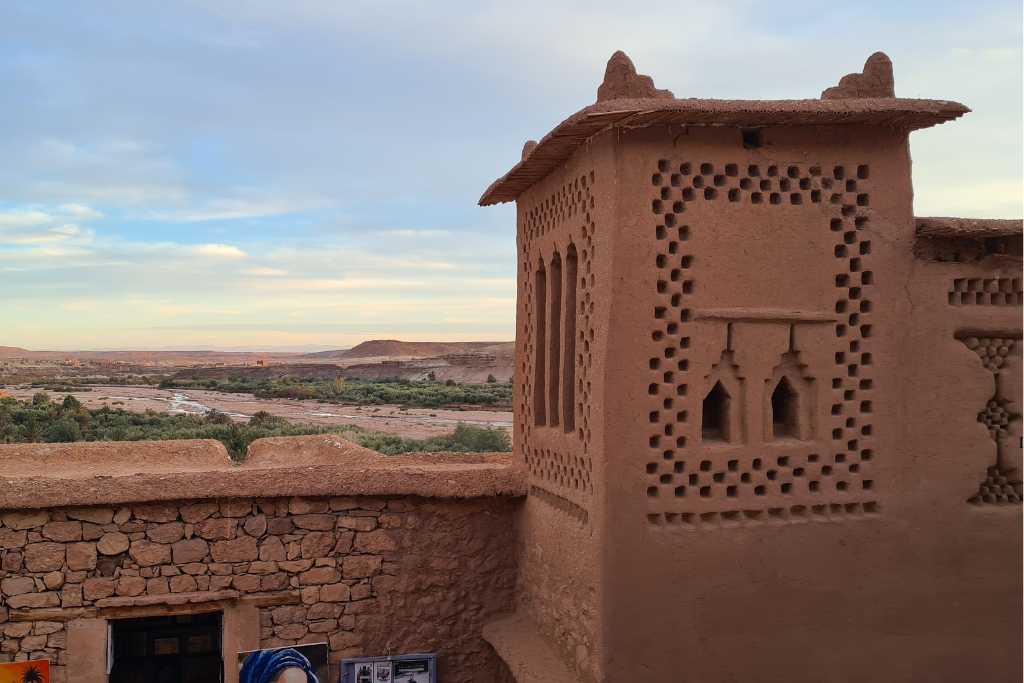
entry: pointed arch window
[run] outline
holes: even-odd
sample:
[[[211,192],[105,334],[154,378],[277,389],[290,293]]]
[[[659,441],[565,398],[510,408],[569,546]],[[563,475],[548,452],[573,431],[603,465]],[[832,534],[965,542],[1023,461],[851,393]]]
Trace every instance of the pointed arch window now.
[[[731,396],[720,381],[718,380],[703,400],[702,411],[701,434],[703,442],[714,441],[730,441],[730,424]]]
[[[799,438],[799,395],[787,377],[783,376],[776,385],[771,395],[770,404],[771,412],[770,421],[772,438],[776,439],[783,438]]]

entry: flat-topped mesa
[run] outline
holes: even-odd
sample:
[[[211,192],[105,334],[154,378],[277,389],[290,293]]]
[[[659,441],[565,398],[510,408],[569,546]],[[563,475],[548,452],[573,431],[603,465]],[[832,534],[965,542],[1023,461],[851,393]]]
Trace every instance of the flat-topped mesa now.
[[[895,98],[893,68],[892,60],[884,53],[879,51],[872,54],[866,61],[862,72],[848,74],[842,77],[837,85],[824,90],[821,95],[821,99],[880,98]]]
[[[653,98],[674,99],[672,91],[656,88],[651,76],[638,74],[632,61],[623,51],[616,51],[608,61],[603,81],[597,90],[597,102],[602,102],[608,100],[628,98]]]
[[[617,50],[608,61],[603,81],[598,88],[596,102],[568,117],[537,142],[527,142],[516,165],[487,189],[478,203],[488,205],[516,200],[520,195],[570,159],[575,152],[600,133],[611,128],[639,128],[670,125],[692,127],[730,127],[735,129],[788,128],[799,126],[868,126],[906,132],[929,127],[955,119],[971,110],[960,103],[943,100],[895,98],[891,61],[884,53],[876,52],[867,59],[863,72],[845,75],[836,86],[826,89],[820,99],[755,100],[678,99],[670,91],[656,88],[652,77],[638,73],[633,63],[625,53]]]

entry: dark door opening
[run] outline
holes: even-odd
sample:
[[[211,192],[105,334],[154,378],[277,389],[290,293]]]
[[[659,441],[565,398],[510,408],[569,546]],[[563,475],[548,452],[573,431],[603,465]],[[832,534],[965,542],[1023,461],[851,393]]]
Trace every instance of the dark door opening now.
[[[109,683],[217,683],[223,680],[223,664],[221,654],[222,615],[218,612],[202,614],[117,620],[112,621],[113,667]]]

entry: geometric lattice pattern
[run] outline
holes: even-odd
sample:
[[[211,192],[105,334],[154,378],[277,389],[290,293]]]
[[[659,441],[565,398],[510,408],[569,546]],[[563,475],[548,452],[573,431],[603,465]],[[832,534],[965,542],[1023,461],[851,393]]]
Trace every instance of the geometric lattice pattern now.
[[[1014,351],[1015,343],[1013,339],[1002,337],[977,337],[973,336],[962,339],[963,343],[980,357],[985,368],[994,373],[998,373],[1004,365],[1009,355]]]
[[[1012,412],[1010,401],[1003,396],[1003,384],[1000,377],[1009,359],[1019,347],[1019,339],[991,334],[986,335],[961,336],[960,340],[981,359],[983,366],[993,374],[995,393],[977,414],[977,420],[987,428],[996,450],[996,463],[986,468],[985,478],[979,486],[978,492],[969,498],[968,502],[976,505],[999,504],[1020,504],[1022,500],[1022,490],[1021,473],[1009,464],[1008,450],[1018,446],[1011,442],[1011,423],[1020,420],[1021,416]]]
[[[546,483],[581,492],[592,492],[590,459],[577,455],[572,455],[547,449],[525,448],[524,453],[531,476]]]
[[[862,476],[862,464],[859,460],[849,461],[843,452],[826,457],[814,452],[802,452],[782,456],[745,458],[738,456],[725,462],[724,466],[716,467],[711,459],[704,459],[693,462],[683,459],[674,460],[671,471],[659,475],[659,482],[673,486],[673,497],[706,499],[719,498],[754,499],[771,494],[813,494],[848,491],[852,489],[871,490],[875,482]],[[660,469],[653,467],[658,463],[650,463],[647,470]]]
[[[879,514],[879,507],[876,502],[862,502],[803,504],[783,506],[771,506],[766,508],[696,513],[689,512],[675,513],[656,513],[648,515],[648,520],[652,525],[690,529],[701,529],[786,523],[844,521],[873,516]]]
[[[644,448],[651,455],[645,466],[648,479],[646,494],[652,502],[676,499],[685,513],[663,513],[664,504],[656,505],[648,517],[652,523],[666,523],[695,513],[703,499],[736,499],[736,512],[715,515],[733,514],[736,520],[757,518],[759,498],[769,494],[836,498],[836,508],[816,506],[842,516],[849,500],[850,511],[877,513],[877,504],[857,502],[846,495],[861,497],[876,484],[868,471],[875,455],[870,445],[872,434],[872,297],[873,272],[867,266],[873,245],[866,235],[870,198],[864,187],[871,171],[867,165],[837,166],[825,170],[818,166],[696,163],[687,161],[678,164],[662,159],[651,179],[657,193],[650,206],[657,219],[655,227],[656,302],[653,308],[652,354],[648,362],[647,392],[652,401],[649,416],[650,428]],[[686,205],[695,201],[741,202],[767,209],[780,205],[828,205],[835,211],[825,227],[834,235],[836,339],[835,370],[831,380],[831,424],[826,436],[832,445],[828,452],[791,453],[777,460],[757,456],[739,457],[718,468],[707,460],[694,460],[686,452],[695,409],[700,411],[700,397],[691,395],[688,352],[692,342],[689,332],[693,313],[688,304],[697,286],[696,254],[686,247],[697,226],[686,220]],[[791,508],[774,508],[777,519],[791,519]]]
[[[523,221],[520,227],[520,269],[527,276],[519,279],[523,288],[524,328],[520,337],[524,349],[519,359],[521,383],[516,388],[517,417],[517,439],[522,439],[522,447],[533,485],[574,503],[591,494],[593,489],[590,444],[592,348],[594,341],[594,276],[593,271],[595,223],[592,214],[595,203],[593,188],[594,172],[574,177],[549,195],[529,205],[526,197],[520,199]],[[538,359],[538,317],[545,309],[545,302],[538,301],[537,283],[532,275],[557,252],[566,257],[573,249],[578,258],[576,286],[566,286],[566,296],[575,291],[574,318],[573,391],[564,393],[563,398],[572,397],[573,426],[560,424],[549,415],[544,420],[537,420],[535,399]],[[533,444],[536,429],[571,430],[577,444],[569,453]],[[557,245],[552,253],[541,253],[538,242],[542,237],[553,237]]]
[[[997,441],[1009,435],[1009,426],[1011,418],[1011,414],[1008,409],[1008,401],[999,398],[995,398],[988,401],[985,408],[978,415],[978,421],[985,425],[989,431],[991,438]]]
[[[975,504],[1020,504],[1022,500],[1022,483],[1019,478],[1013,480],[997,466],[992,466],[987,469],[986,477],[979,488],[979,492],[968,501]]]
[[[948,295],[949,305],[1022,305],[1023,298],[1021,278],[994,278],[990,279],[974,278],[958,278],[953,280],[953,285]]]

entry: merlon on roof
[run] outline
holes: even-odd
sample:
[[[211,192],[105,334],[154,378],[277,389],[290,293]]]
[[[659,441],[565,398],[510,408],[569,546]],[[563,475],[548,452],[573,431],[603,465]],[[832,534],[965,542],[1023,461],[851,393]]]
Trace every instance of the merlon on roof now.
[[[953,101],[895,98],[891,59],[879,51],[869,57],[862,72],[845,75],[837,85],[823,91],[821,99],[783,100],[750,100],[676,99],[670,91],[656,89],[650,76],[638,74],[631,60],[620,50],[609,60],[596,102],[567,118],[538,142],[528,141],[524,147],[521,161],[489,187],[479,201],[481,206],[511,201],[563,163],[590,137],[609,127],[626,125],[636,127],[664,124],[699,125],[723,125],[740,127],[865,124],[912,130],[924,128],[955,119],[971,110]]]

